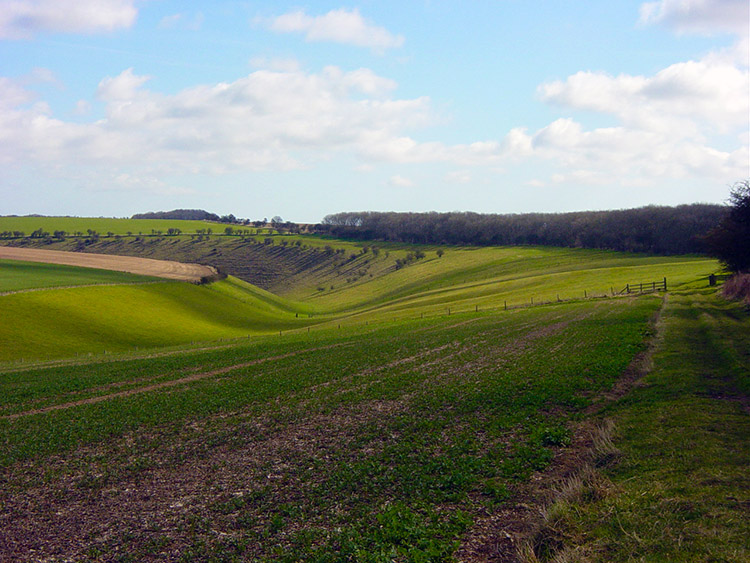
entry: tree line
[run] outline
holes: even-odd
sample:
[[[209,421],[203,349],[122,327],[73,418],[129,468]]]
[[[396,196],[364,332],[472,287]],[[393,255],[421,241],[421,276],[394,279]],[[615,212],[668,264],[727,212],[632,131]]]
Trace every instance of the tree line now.
[[[345,212],[327,215],[316,230],[339,237],[363,240],[378,240],[420,244],[487,245],[537,245],[602,249],[659,254],[703,253],[707,250],[704,241],[706,234],[727,216],[728,207],[712,204],[691,204],[673,207],[663,206],[650,206],[633,209],[606,211],[592,211],[561,213],[483,214],[470,212],[426,213],[382,212]]]

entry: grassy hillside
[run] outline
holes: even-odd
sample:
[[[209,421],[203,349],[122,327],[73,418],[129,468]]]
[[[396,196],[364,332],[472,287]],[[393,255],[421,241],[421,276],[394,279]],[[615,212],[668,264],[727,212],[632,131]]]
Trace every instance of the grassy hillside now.
[[[234,338],[301,327],[310,322],[306,314],[296,318],[299,311],[293,303],[269,295],[238,280],[232,278],[205,287],[181,282],[162,282],[144,285],[97,286],[18,293],[0,296],[3,318],[0,328],[0,360],[59,358],[84,353],[95,353],[124,351],[136,348],[154,348],[222,338]]]
[[[374,245],[304,235],[214,236],[209,238],[165,237],[103,239],[87,244],[72,240],[50,244],[27,240],[19,244],[55,249],[138,256],[208,264],[278,295],[307,302],[324,312],[341,311],[451,287],[476,298],[498,296],[497,284],[525,279],[527,288],[517,298],[555,299],[561,291],[566,298],[582,296],[584,291],[598,295],[621,289],[627,283],[658,280],[667,277],[676,284],[707,276],[718,268],[716,260],[693,256],[652,256],[606,251],[544,247],[444,247],[381,243]],[[458,293],[447,300],[462,298]]]
[[[51,264],[36,263],[12,260],[0,260],[0,293],[30,289],[80,285],[107,284],[140,283],[158,280],[156,278],[112,271]]]
[[[146,346],[155,347],[298,328],[323,322],[348,325],[470,311],[502,310],[518,306],[605,296],[635,282],[651,282],[666,277],[672,288],[688,283],[701,284],[717,267],[716,261],[697,257],[652,257],[604,251],[529,247],[468,248],[454,247],[416,247],[400,245],[367,246],[316,237],[279,235],[261,238],[224,236],[201,240],[182,237],[127,238],[103,240],[84,246],[89,251],[207,263],[254,280],[266,280],[271,292],[238,279],[193,289],[177,284],[138,288],[83,288],[59,291],[49,295],[19,295],[2,297],[9,325],[4,329],[0,359],[62,357],[76,352],[119,351]],[[72,249],[79,245],[74,241],[41,245],[50,249]],[[59,335],[61,322],[77,327]],[[274,277],[264,274],[275,268]]]
[[[573,299],[604,295],[623,289],[627,283],[661,280],[664,276],[675,286],[706,277],[718,267],[714,260],[685,257],[646,257],[610,252],[567,249],[524,247],[501,248],[449,248],[442,257],[437,257],[434,248],[425,250],[426,257],[400,269],[389,268],[386,274],[362,279],[352,284],[340,279],[340,285],[313,293],[309,287],[295,288],[286,295],[304,299],[322,310],[344,312],[353,308],[365,308],[382,313],[416,308],[425,313],[438,313],[451,306],[455,311],[476,308],[499,308],[536,302]]]

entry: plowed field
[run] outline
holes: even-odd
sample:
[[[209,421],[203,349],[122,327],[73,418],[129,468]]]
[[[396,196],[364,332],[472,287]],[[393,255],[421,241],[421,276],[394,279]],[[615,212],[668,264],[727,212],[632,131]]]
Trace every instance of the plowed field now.
[[[203,278],[216,275],[216,270],[211,267],[197,264],[188,264],[171,261],[113,255],[82,253],[37,249],[6,247],[0,246],[0,259],[8,259],[57,264],[111,270],[197,283]]]

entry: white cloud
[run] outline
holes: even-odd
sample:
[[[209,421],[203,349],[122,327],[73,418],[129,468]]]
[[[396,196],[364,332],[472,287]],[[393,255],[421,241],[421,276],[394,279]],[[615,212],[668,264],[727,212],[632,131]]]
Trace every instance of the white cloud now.
[[[681,133],[687,130],[694,132],[715,130],[724,132],[747,125],[747,117],[750,110],[750,77],[747,70],[708,56],[705,60],[679,63],[670,66],[651,77],[624,75],[615,76],[594,72],[580,72],[565,79],[541,85],[538,92],[542,100],[575,109],[593,111],[617,116],[626,126],[667,131],[678,128]]]
[[[34,99],[34,95],[23,87],[18,81],[8,78],[0,76],[0,111],[4,112],[27,103]]]
[[[97,90],[97,96],[101,99],[109,102],[124,101],[129,104],[137,94],[137,90],[146,82],[151,78],[148,76],[134,76],[132,67],[115,77],[108,77],[101,81]]]
[[[726,184],[750,174],[750,150],[748,146],[748,130],[750,110],[750,74],[734,50],[710,53],[700,60],[673,64],[651,76],[618,75],[614,76],[599,72],[579,72],[565,79],[540,85],[538,92],[540,99],[575,111],[595,112],[616,119],[616,126],[587,129],[581,121],[571,118],[560,118],[532,134],[519,130],[517,144],[531,143],[529,155],[556,163],[560,169],[553,182],[642,186],[653,185],[667,179],[701,178],[705,182]]]
[[[135,22],[137,11],[132,0],[76,0],[72,1],[56,0],[0,0],[0,39],[14,39],[29,38],[41,32],[92,33],[107,32],[122,28],[128,28]]]
[[[375,25],[365,20],[357,9],[349,10],[343,9],[333,10],[322,16],[310,16],[301,10],[281,15],[270,20],[267,26],[274,31],[284,33],[305,33],[306,40],[312,42],[333,42],[369,48],[378,51],[402,46],[404,42],[403,36],[392,34],[384,28]]]
[[[63,174],[87,167],[110,171],[127,171],[131,185],[137,176],[150,177],[187,174],[212,175],[238,171],[281,170],[307,167],[316,162],[329,160],[336,154],[355,156],[365,165],[378,161],[401,162],[449,162],[465,165],[496,161],[502,153],[501,143],[491,141],[452,146],[434,142],[420,143],[405,135],[404,130],[430,125],[436,121],[428,98],[396,99],[390,97],[397,84],[364,68],[348,72],[329,66],[319,72],[258,70],[233,82],[195,86],[168,96],[148,89],[148,76],[137,75],[132,68],[101,81],[95,94],[105,105],[105,117],[89,123],[70,122],[54,117],[44,104],[31,105],[35,99],[19,82],[0,78],[0,145],[6,147],[0,158],[7,163],[26,163]],[[81,99],[77,105],[79,112],[87,111],[91,103]],[[108,175],[103,181],[114,182]]]
[[[25,165],[71,178],[84,168],[97,171],[101,183],[121,189],[170,190],[152,180],[193,174],[208,176],[232,172],[301,169],[341,156],[362,165],[359,170],[371,170],[380,163],[444,163],[458,170],[445,177],[448,182],[469,182],[471,167],[507,167],[513,160],[534,167],[529,186],[551,183],[539,174],[538,162],[561,182],[604,185],[656,185],[666,180],[691,178],[723,185],[748,175],[748,72],[727,55],[713,53],[700,60],[675,64],[649,77],[585,72],[539,86],[539,98],[571,110],[596,112],[613,118],[615,126],[588,128],[581,117],[563,117],[533,132],[523,127],[512,128],[504,137],[460,144],[418,140],[414,131],[440,123],[429,98],[396,99],[396,83],[365,68],[347,72],[333,65],[314,73],[303,71],[295,61],[253,60],[263,68],[232,82],[199,85],[168,95],[149,89],[149,78],[129,69],[101,81],[95,95],[104,103],[104,117],[92,122],[66,121],[57,117],[27,89],[28,80],[0,78],[0,163]],[[404,186],[410,179],[394,175],[390,184]],[[81,99],[78,110],[87,111],[90,102]]]
[[[727,32],[747,36],[749,31],[750,5],[746,0],[660,0],[642,4],[640,8],[640,22],[644,24],[664,24],[682,33],[710,34],[723,32]]]
[[[414,187],[414,182],[407,178],[400,175],[395,175],[390,178],[388,182],[390,186],[397,187]]]

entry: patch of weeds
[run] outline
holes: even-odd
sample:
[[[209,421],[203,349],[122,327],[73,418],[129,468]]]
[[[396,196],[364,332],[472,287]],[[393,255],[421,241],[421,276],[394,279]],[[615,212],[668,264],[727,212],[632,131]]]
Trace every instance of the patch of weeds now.
[[[571,442],[570,432],[565,426],[559,425],[539,425],[532,431],[530,441],[538,444],[542,446],[568,446]]]
[[[451,561],[451,555],[457,546],[459,537],[467,530],[471,523],[471,517],[460,511],[455,511],[446,517],[442,516],[430,509],[413,509],[400,501],[387,506],[375,515],[371,521],[355,527],[350,527],[334,534],[327,544],[309,554],[304,559],[321,563],[342,563],[352,561],[364,563],[389,563],[396,561],[407,563],[437,563]]]
[[[482,493],[488,500],[490,505],[494,505],[502,503],[509,499],[512,495],[512,492],[506,483],[502,482],[497,479],[492,479],[485,483],[482,488]]]
[[[247,514],[242,514],[235,519],[235,526],[240,529],[249,530],[255,528],[259,523],[258,519],[256,515],[249,513],[245,513]]]
[[[551,462],[553,455],[549,449],[541,445],[531,442],[526,444],[522,444],[515,447],[508,458],[501,463],[500,471],[503,476],[519,480],[523,480],[528,479],[532,472],[545,469]]]
[[[247,502],[244,496],[238,496],[234,496],[230,499],[228,501],[215,503],[211,508],[213,510],[222,514],[230,514],[238,511],[246,506]]]
[[[275,513],[271,518],[269,522],[267,527],[267,531],[269,535],[275,535],[285,528],[287,524],[285,517],[279,513]]]
[[[93,560],[97,560],[101,558],[105,553],[99,548],[95,546],[90,546],[86,551],[86,558]]]
[[[133,473],[137,473],[148,469],[154,466],[153,462],[150,458],[143,456],[139,456],[129,462],[124,468],[126,470]]]
[[[145,544],[143,548],[143,553],[155,555],[163,552],[165,548],[169,545],[171,541],[169,537],[162,535],[155,538],[149,539]]]
[[[525,563],[533,563],[548,562],[561,563],[577,561],[586,561],[585,552],[577,547],[573,549],[565,544],[581,543],[571,537],[571,524],[585,506],[605,498],[607,491],[611,484],[605,479],[589,464],[584,464],[580,470],[562,482],[555,494],[554,500],[542,510],[542,520],[519,550],[519,558]]]
[[[611,419],[606,419],[592,432],[593,452],[594,462],[597,467],[605,467],[613,464],[620,458],[622,454],[619,448],[614,444],[615,425]]]

